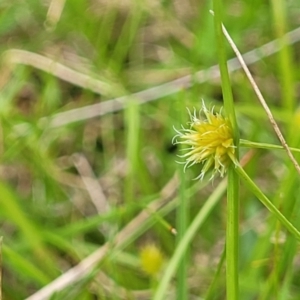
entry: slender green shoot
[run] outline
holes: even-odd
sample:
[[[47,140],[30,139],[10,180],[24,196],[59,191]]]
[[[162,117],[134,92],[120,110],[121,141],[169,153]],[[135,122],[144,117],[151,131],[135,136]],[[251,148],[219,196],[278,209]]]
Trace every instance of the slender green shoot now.
[[[212,282],[204,298],[206,300],[207,300],[213,299],[215,291],[217,290],[216,285],[218,280],[219,280],[222,269],[223,266],[225,261],[226,255],[226,244],[225,246],[218,264],[216,272]]]
[[[3,238],[1,235],[0,240],[0,300],[2,300],[2,272],[3,274],[2,269],[3,269],[2,266],[3,265],[2,260],[2,248],[3,242]]]
[[[238,278],[239,248],[239,198],[239,179],[237,175],[234,171],[233,166],[229,166],[228,171],[227,205],[227,218],[226,241],[226,269],[227,267],[226,275],[227,299],[236,300],[239,298],[239,282]],[[221,77],[223,97],[224,101],[225,112],[229,119],[233,130],[233,139],[237,148],[236,155],[238,158],[239,144],[239,132],[235,114],[233,98],[227,63],[227,59],[225,42],[222,30],[222,13],[223,9],[221,0],[213,0],[214,15],[215,33],[217,39],[219,64]]]
[[[288,44],[288,40],[285,35],[287,27],[286,14],[286,1],[280,0],[271,0],[272,11],[274,20],[273,24],[276,36],[280,45],[280,50],[278,53],[278,67],[280,75],[280,79],[282,87],[281,90],[282,91],[281,100],[282,107],[291,112],[294,111],[296,102],[295,101],[295,97],[294,82],[293,75],[294,71],[291,52],[291,49]]]
[[[207,218],[226,190],[227,182],[226,180],[223,180],[209,197],[188,228],[185,234],[177,246],[175,251],[166,269],[153,298],[153,300],[160,300],[164,299],[168,289],[168,285],[171,279],[179,265],[180,262],[193,238],[199,230],[199,229]]]
[[[235,170],[244,181],[244,182],[247,186],[269,211],[273,213],[275,216],[292,235],[298,240],[300,240],[300,233],[294,226],[274,205],[265,195],[259,188],[251,179],[241,166],[234,156],[231,157],[235,165]]]
[[[125,200],[129,203],[133,201],[134,195],[134,190],[136,185],[137,175],[138,162],[139,134],[139,125],[140,121],[139,114],[139,106],[134,99],[128,103],[126,111],[126,123],[128,128],[127,131],[127,150],[128,172],[128,176],[126,177],[125,190]]]
[[[290,150],[288,145],[276,121],[275,120],[271,111],[259,88],[256,83],[243,58],[240,52],[224,26],[222,26],[222,29],[224,34],[226,38],[236,55],[238,59],[241,64],[243,69],[259,100],[266,113],[273,128],[282,145],[286,151],[289,158],[293,164],[299,175],[300,175],[300,167],[297,161]]]
[[[186,175],[182,166],[178,164],[178,169],[180,182],[179,189],[179,204],[177,208],[177,222],[176,227],[178,232],[177,239],[177,245],[178,245],[186,233],[186,231],[188,224],[188,216],[189,202],[187,198],[187,182]],[[177,289],[176,296],[178,300],[188,300],[187,270],[188,266],[188,248],[182,258],[177,271]],[[184,122],[185,108],[185,103],[182,93],[180,93],[182,99],[178,99],[178,118],[181,124],[185,123]],[[183,149],[183,145],[181,143],[178,148]]]
[[[240,146],[242,147],[257,148],[261,149],[278,150],[285,150],[283,146],[279,145],[270,144],[266,143],[254,142],[242,139],[240,141]],[[295,152],[296,152],[300,153],[300,149],[298,148],[289,147],[290,151]]]

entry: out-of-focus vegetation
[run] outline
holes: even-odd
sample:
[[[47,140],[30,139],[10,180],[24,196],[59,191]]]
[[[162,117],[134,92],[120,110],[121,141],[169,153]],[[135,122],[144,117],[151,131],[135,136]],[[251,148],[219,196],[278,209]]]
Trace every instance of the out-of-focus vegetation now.
[[[6,1],[0,1],[0,47],[1,53],[0,92],[0,222],[3,239],[2,256],[2,279],[3,299],[12,300],[26,299],[48,285],[49,291],[27,299],[152,299],[176,246],[176,237],[169,232],[168,225],[176,227],[176,210],[178,194],[177,159],[178,149],[172,143],[174,128],[188,122],[188,114],[182,107],[200,109],[202,97],[208,106],[222,107],[222,96],[219,78],[208,72],[200,84],[195,73],[217,64],[216,47],[210,1],[162,1],[48,0]],[[247,189],[241,185],[240,244],[240,299],[300,299],[300,272],[298,243],[277,222]],[[294,42],[286,51],[286,61],[277,54],[263,57],[249,68],[292,147],[299,147],[300,138],[299,87],[300,43]],[[226,200],[221,198],[191,243],[186,260],[188,299],[225,299],[225,265],[216,272],[223,252],[226,227]],[[286,1],[277,18],[271,1],[224,1],[224,23],[242,54],[277,38],[281,29],[288,31],[300,26],[300,5],[298,0]],[[240,157],[247,156],[247,172],[296,227],[300,228],[299,210],[300,202],[299,177],[283,151],[243,150]],[[238,70],[230,73],[241,137],[249,140],[267,143],[279,143],[243,72]],[[191,181],[200,174],[201,165],[195,165],[186,172],[186,186],[179,191],[187,197],[190,223],[220,182],[218,178],[211,182]],[[143,270],[140,259],[142,249],[149,244],[157,247],[165,262],[158,274],[149,277]],[[176,277],[168,288],[166,299],[176,299]],[[160,85],[191,74],[190,81],[178,80],[167,86]],[[61,288],[52,283],[56,278],[59,284],[64,277],[67,283]],[[232,50],[228,47],[228,58],[234,57]],[[66,272],[75,267],[77,274]],[[153,88],[141,94],[134,93]]]

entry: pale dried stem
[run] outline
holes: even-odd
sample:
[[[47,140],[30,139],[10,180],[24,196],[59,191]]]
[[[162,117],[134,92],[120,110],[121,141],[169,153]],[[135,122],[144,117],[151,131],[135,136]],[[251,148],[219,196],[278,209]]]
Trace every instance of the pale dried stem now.
[[[121,110],[125,107],[128,99],[133,97],[138,100],[140,104],[156,100],[163,97],[176,93],[183,89],[189,88],[195,83],[203,83],[220,77],[218,65],[214,65],[206,70],[202,70],[192,75],[188,75],[166,83],[126,96],[120,97],[103,102],[59,113],[50,117],[45,117],[40,119],[39,125],[53,128],[63,126],[71,123],[85,120]],[[73,70],[55,61],[41,55],[21,50],[12,49],[7,52],[12,62],[21,64],[30,65],[36,68],[52,74],[57,77],[85,89],[89,89],[96,93],[103,95],[107,95],[113,90],[108,84],[93,77]],[[246,64],[250,65],[258,61],[263,57],[269,56],[280,50],[277,39],[260,47],[243,54],[243,59]],[[284,35],[289,44],[294,44],[300,40],[300,27]],[[238,58],[233,58],[228,61],[228,70],[232,72],[241,68]]]
[[[110,206],[104,193],[102,187],[99,182],[96,178],[94,173],[88,161],[84,155],[75,153],[77,154],[72,154],[73,162],[83,182],[92,202],[96,209],[98,214],[104,214],[109,212]],[[100,225],[101,231],[105,236],[109,236],[109,234],[113,232],[113,227],[107,223],[105,222]]]
[[[147,222],[150,216],[148,210],[145,209],[119,232],[116,236],[114,240],[108,242],[101,247],[74,267],[70,269],[46,286],[27,298],[25,300],[41,300],[48,299],[54,293],[62,290],[72,284],[79,281],[91,272],[113,247],[114,250],[125,246],[128,242],[135,234],[139,229],[143,225]],[[178,178],[176,174],[173,177],[162,190],[160,198],[150,204],[148,208],[151,211],[157,211],[169,202],[174,195],[178,185]]]
[[[99,214],[103,213],[103,214],[108,212],[109,210],[109,205],[105,195],[104,194],[103,190],[99,182],[95,177],[95,175],[89,163],[86,158],[82,155],[78,154],[74,154],[73,157],[73,161],[76,168],[79,173],[88,193],[96,209]]]
[[[124,300],[128,299],[129,295],[130,294],[131,297],[136,300],[150,300],[152,291],[148,289],[149,290],[131,290],[130,293],[128,291],[127,289],[119,285],[112,279],[103,272],[99,272],[95,278],[93,283],[91,289],[95,288],[96,289],[94,290],[99,292],[99,285],[101,285],[101,287],[105,292],[105,296],[106,294],[108,299],[110,295],[118,295],[118,299],[124,299]]]
[[[91,76],[74,70],[52,59],[39,54],[33,53],[28,51],[16,49],[9,49],[4,54],[4,62],[7,63],[21,64],[28,65],[46,72],[52,75],[65,81],[81,87],[85,89],[88,89],[98,94],[108,96],[112,96],[112,88],[111,84],[106,83]]]
[[[299,174],[300,176],[300,167],[298,163],[294,157],[277,124],[273,116],[271,111],[268,106],[253,77],[247,66],[246,62],[244,61],[243,57],[236,46],[234,42],[231,38],[224,25],[222,25],[222,29],[225,36],[236,55],[238,60],[239,61],[255,92],[268,117],[271,124],[280,141],[280,142],[286,151],[288,155],[294,166]]]
[[[57,114],[49,118],[42,118],[40,121],[42,126],[45,122],[48,126],[53,128],[63,126],[67,124],[105,115],[106,114],[122,110],[126,105],[128,99],[132,97],[139,100],[139,104],[141,104],[156,100],[178,92],[184,89],[190,88],[195,83],[203,83],[220,77],[219,68],[217,64],[205,70],[201,70],[193,75],[188,75],[152,88],[147,89],[127,96],[123,96],[100,103],[95,104],[76,109],[71,110]],[[278,41],[274,40],[260,47],[243,54],[243,58],[247,65],[250,65],[258,61],[263,57],[269,56],[279,51]],[[300,40],[300,27],[292,31],[285,35],[290,44],[295,43]],[[230,72],[232,72],[241,68],[238,58],[233,58],[228,61],[228,68]]]
[[[67,0],[52,0],[50,3],[47,13],[45,24],[51,29],[55,29],[54,28],[58,22],[60,20],[63,9],[65,5],[65,1]]]

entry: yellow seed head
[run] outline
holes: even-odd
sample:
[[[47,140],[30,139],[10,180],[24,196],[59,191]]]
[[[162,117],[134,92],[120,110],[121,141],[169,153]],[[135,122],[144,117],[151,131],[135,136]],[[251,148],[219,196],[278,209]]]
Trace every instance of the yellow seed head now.
[[[203,179],[206,172],[211,169],[213,170],[212,179],[217,172],[223,177],[231,160],[229,155],[233,155],[235,151],[235,147],[233,143],[233,135],[229,120],[221,115],[220,113],[214,113],[213,109],[209,112],[203,101],[203,106],[198,118],[195,112],[192,115],[189,111],[191,121],[189,130],[183,127],[181,130],[176,130],[177,134],[173,139],[173,144],[184,144],[190,146],[185,150],[189,150],[184,155],[179,156],[185,159],[185,165],[184,169],[198,163],[202,163],[203,165],[200,175],[197,178]]]
[[[163,262],[163,256],[160,250],[156,245],[152,244],[149,244],[144,246],[141,250],[140,255],[140,261],[142,270],[147,274],[151,276],[155,276],[160,270],[162,266]]]

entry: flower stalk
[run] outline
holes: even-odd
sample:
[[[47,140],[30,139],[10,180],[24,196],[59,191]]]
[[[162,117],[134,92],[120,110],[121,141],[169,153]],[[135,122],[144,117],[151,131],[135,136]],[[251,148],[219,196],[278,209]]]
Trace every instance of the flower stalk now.
[[[226,289],[227,299],[234,300],[239,300],[239,295],[238,264],[239,260],[239,179],[238,174],[235,173],[233,164],[230,164],[228,168],[227,204],[227,216],[226,239]],[[227,59],[225,41],[222,30],[222,12],[224,11],[222,5],[222,0],[213,0],[215,36],[216,40],[222,87],[222,91],[226,116],[229,118],[233,131],[232,130],[233,136],[232,137],[237,150],[233,156],[238,158],[239,152],[239,131],[235,114],[234,104],[230,79],[227,64]]]
[[[232,157],[236,156],[236,147],[233,141],[233,133],[230,121],[220,113],[214,112],[214,109],[208,110],[203,101],[199,116],[197,116],[195,110],[192,115],[189,111],[190,117],[189,128],[183,128],[180,130],[175,129],[177,133],[173,139],[174,144],[187,144],[186,153],[179,156],[185,159],[185,169],[199,163],[203,165],[200,174],[197,178],[202,180],[208,171],[212,171],[211,179],[218,173],[222,178],[228,171],[228,180],[227,197],[228,201],[227,222],[226,256],[227,266],[227,292],[228,298],[233,300],[238,299],[238,223],[239,210],[238,196],[238,184],[239,186],[238,176],[234,171],[235,166],[232,162]]]

